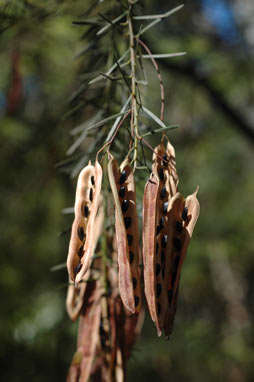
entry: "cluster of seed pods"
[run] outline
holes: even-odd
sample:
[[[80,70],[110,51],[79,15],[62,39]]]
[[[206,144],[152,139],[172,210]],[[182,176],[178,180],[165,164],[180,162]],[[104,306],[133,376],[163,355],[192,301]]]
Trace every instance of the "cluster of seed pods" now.
[[[119,277],[119,289],[124,306],[133,313],[139,313],[141,306],[141,288],[139,270],[139,255],[138,232],[138,223],[136,205],[136,195],[134,175],[130,164],[127,157],[119,167],[115,158],[109,153],[108,173],[109,179],[115,204],[115,228],[118,253]]]
[[[88,382],[90,379],[108,382],[124,382],[126,379],[126,362],[130,355],[130,351],[133,344],[142,327],[144,314],[134,315],[124,308],[119,294],[117,269],[112,267],[108,269],[108,286],[109,290],[106,297],[101,277],[100,279],[87,281],[85,290],[82,298],[83,302],[79,314],[80,319],[77,345],[77,349],[74,354],[73,359],[68,372],[67,382]],[[117,255],[116,249],[114,244],[112,252],[112,260],[115,262]],[[102,264],[101,259],[96,259],[97,263],[97,268],[102,270]]]
[[[111,294],[106,297],[101,277],[103,273],[101,259],[92,261],[96,246],[103,229],[104,211],[101,194],[102,170],[97,160],[94,167],[89,163],[81,172],[78,179],[75,203],[75,216],[72,228],[67,264],[70,283],[66,304],[70,319],[75,320],[80,316],[80,326],[78,340],[78,348],[69,371],[67,382],[87,382],[90,374],[105,373],[105,381],[115,380],[121,382],[125,380],[125,361],[129,356],[126,352],[128,338],[135,338],[135,333],[140,315],[141,303],[141,284],[139,268],[139,245],[135,182],[132,168],[127,157],[120,166],[109,152],[108,175],[115,206],[115,234],[111,250],[118,262],[118,273],[108,271],[108,277],[111,287]],[[166,148],[162,142],[154,149],[152,173],[145,187],[143,205],[143,242],[144,288],[151,317],[155,324],[159,337],[163,330],[167,336],[171,335],[175,315],[181,270],[191,236],[199,215],[199,203],[196,197],[197,190],[185,199],[178,191],[178,178],[176,170],[174,147],[168,141]],[[119,329],[125,326],[126,337],[122,338]],[[88,336],[89,340],[83,339]],[[93,362],[96,356],[97,361]]]
[[[156,148],[154,152],[152,173],[145,187],[143,205],[143,253],[145,293],[151,317],[156,326],[159,337],[163,329],[168,337],[171,334],[176,307],[178,289],[181,269],[186,253],[189,241],[199,214],[199,204],[196,196],[196,192],[185,200],[181,194],[177,192],[178,180],[175,165],[175,154],[173,146],[168,142],[167,147],[162,143]]]
[[[68,254],[67,261],[67,267],[70,280],[77,283],[83,279],[90,266],[95,247],[94,233],[96,225],[96,218],[98,211],[101,195],[102,169],[97,160],[94,167],[90,163],[80,172],[77,185],[74,210],[75,214],[74,222],[73,222]]]

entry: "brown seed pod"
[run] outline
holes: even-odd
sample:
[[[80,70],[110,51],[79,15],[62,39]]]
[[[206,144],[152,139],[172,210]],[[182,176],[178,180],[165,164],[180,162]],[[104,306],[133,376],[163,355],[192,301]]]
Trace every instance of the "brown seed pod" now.
[[[128,158],[126,158],[119,168],[117,162],[111,154],[109,154],[108,172],[109,180],[112,191],[115,204],[115,222],[116,236],[118,251],[119,277],[119,289],[122,300],[127,309],[134,313],[139,313],[141,306],[141,290],[139,270],[138,230],[137,214],[136,207],[136,198],[135,183],[132,168],[129,163]]]
[[[100,259],[95,259],[91,266],[88,270],[83,279],[79,284],[75,283],[70,280],[69,283],[66,301],[66,308],[70,318],[74,322],[78,317],[83,304],[83,301],[86,288],[91,279],[96,279],[99,277]],[[100,236],[102,232],[104,220],[104,206],[102,197],[100,197],[99,207],[98,212],[95,219],[95,229],[93,237],[94,237],[94,248],[95,250]]]
[[[143,251],[144,273],[145,293],[151,317],[156,326],[158,335],[161,335],[169,308],[167,300],[167,291],[164,285],[166,264],[167,262],[167,251],[168,211],[169,202],[172,197],[177,191],[178,179],[175,167],[175,152],[173,146],[168,142],[166,150],[163,143],[159,144],[156,148],[153,157],[153,172],[145,187],[143,205]]]
[[[102,170],[100,165],[96,159],[95,167],[90,164],[83,169],[80,173],[77,184],[75,204],[74,211],[75,209],[75,217],[73,222],[68,254],[67,261],[67,267],[70,280],[73,281],[78,282],[83,279],[90,265],[92,256],[94,252],[95,243],[94,239],[95,221],[99,205],[102,179]]]
[[[176,300],[181,268],[186,252],[188,244],[188,239],[187,222],[192,230],[198,217],[196,202],[192,199],[185,202],[183,196],[177,192],[178,180],[175,165],[175,154],[173,146],[168,142],[166,149],[162,143],[156,147],[153,159],[153,172],[145,187],[143,206],[143,251],[144,273],[145,293],[151,317],[156,326],[159,337],[164,329],[168,336],[170,323],[174,314],[174,304],[176,307]],[[188,205],[192,205],[196,212],[192,219],[187,211]]]
[[[78,381],[86,382],[89,380],[97,344],[99,339],[99,329],[101,313],[101,307],[100,300],[102,292],[102,289],[99,282],[91,282],[89,284],[84,297],[84,302],[79,324],[79,329],[77,349],[75,353],[70,367],[68,373],[67,382],[80,382]]]
[[[195,192],[184,200],[182,196],[177,193],[173,199],[172,197],[169,221],[169,246],[167,250],[170,255],[170,262],[167,270],[168,276],[165,280],[165,287],[167,287],[169,308],[164,328],[166,336],[168,336],[172,333],[174,318],[176,311],[178,293],[181,271],[191,237],[200,212],[200,206],[196,196],[198,191],[198,187]],[[181,222],[182,228],[179,227]]]

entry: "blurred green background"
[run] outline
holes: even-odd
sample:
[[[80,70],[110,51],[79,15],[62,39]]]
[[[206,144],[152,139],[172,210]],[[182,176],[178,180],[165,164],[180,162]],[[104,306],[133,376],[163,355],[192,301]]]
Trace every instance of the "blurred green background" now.
[[[159,24],[145,36],[146,41],[153,53],[185,51],[189,54],[180,58],[160,60],[159,64],[164,82],[166,103],[165,120],[170,124],[180,124],[180,128],[167,134],[175,147],[181,192],[187,196],[199,185],[200,215],[182,272],[177,314],[173,334],[169,341],[157,337],[155,329],[147,313],[141,336],[135,347],[128,368],[128,381],[185,381],[224,381],[233,382],[254,381],[253,364],[253,278],[254,274],[253,233],[253,155],[251,138],[253,119],[253,50],[254,46],[253,7],[252,1],[198,0],[187,2],[182,10]],[[66,260],[72,215],[62,215],[62,209],[73,205],[76,179],[70,178],[69,167],[56,166],[58,162],[66,159],[66,152],[74,140],[68,132],[87,116],[87,111],[72,114],[69,118],[61,118],[71,109],[68,100],[80,81],[78,74],[82,66],[80,58],[74,59],[75,54],[89,42],[89,36],[82,38],[82,30],[71,24],[88,6],[90,1],[22,1],[0,1],[0,70],[1,224],[0,228],[1,262],[0,293],[1,297],[0,346],[1,380],[10,382],[41,381],[64,381],[76,344],[77,324],[71,323],[65,310],[65,298],[67,287],[67,271],[63,269],[52,273],[49,268]],[[160,104],[158,81],[152,67],[147,66],[151,84],[146,100],[152,110],[159,110]],[[180,4],[174,1],[144,0],[144,13],[162,13]],[[142,199],[143,184],[138,189],[138,194]],[[73,163],[80,158],[79,153],[74,155]],[[149,141],[154,146],[159,137]]]

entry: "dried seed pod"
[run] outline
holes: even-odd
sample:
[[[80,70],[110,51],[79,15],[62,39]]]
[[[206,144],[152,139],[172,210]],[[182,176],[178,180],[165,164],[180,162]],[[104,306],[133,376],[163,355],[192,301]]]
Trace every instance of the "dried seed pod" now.
[[[181,271],[191,237],[200,212],[200,206],[196,196],[198,191],[198,187],[195,192],[184,200],[177,195],[173,199],[171,203],[171,209],[169,219],[170,222],[169,227],[169,246],[167,249],[170,254],[170,262],[167,271],[169,277],[165,278],[165,284],[168,280],[167,290],[168,288],[169,305],[169,309],[165,323],[164,331],[167,336],[171,334],[173,327],[174,317],[176,312],[177,300]],[[177,229],[182,218],[182,224],[183,224],[181,232]],[[176,238],[179,240],[180,248],[177,244]],[[188,212],[184,212],[185,215],[183,217],[183,210]],[[181,201],[179,204],[179,198]]]
[[[152,174],[145,187],[143,205],[143,251],[144,275],[145,293],[151,317],[155,324],[159,336],[162,334],[161,330],[163,327],[168,308],[168,305],[163,302],[167,301],[165,292],[165,288],[162,288],[163,282],[162,272],[163,264],[161,257],[161,241],[157,236],[158,207],[160,196],[158,199],[159,193],[159,179],[156,175]],[[158,296],[157,289],[161,288],[160,294]],[[158,237],[162,237],[160,233]]]
[[[68,289],[66,301],[66,308],[70,318],[74,322],[78,317],[83,304],[84,295],[86,290],[87,285],[91,279],[95,279],[98,278],[98,270],[100,266],[100,259],[96,259],[88,270],[81,282],[75,285],[71,280]],[[93,237],[94,237],[94,248],[96,249],[97,244],[99,239],[102,232],[104,220],[104,206],[102,197],[100,197],[99,207],[97,215],[95,219],[95,229]]]
[[[67,382],[76,382],[80,381],[84,382],[88,382],[90,375],[97,345],[99,338],[99,329],[101,313],[101,307],[100,300],[102,292],[102,289],[99,282],[90,282],[85,292],[82,314],[80,318],[77,350],[74,355],[71,365],[68,372]]]
[[[170,199],[177,192],[178,179],[175,167],[175,152],[173,146],[168,142],[166,150],[162,142],[155,148],[153,158],[153,172],[145,187],[143,205],[143,251],[144,273],[145,293],[152,320],[153,320],[156,326],[159,337],[165,324],[165,319],[168,313],[169,305],[168,307],[167,290],[164,284],[167,259],[167,254],[166,249],[168,238],[167,239],[168,223],[168,207]]]
[[[141,289],[139,271],[138,240],[138,229],[136,205],[136,196],[134,176],[127,157],[118,169],[117,162],[110,153],[109,155],[108,174],[115,204],[115,222],[116,236],[118,251],[119,277],[119,288],[121,297],[125,307],[133,313],[137,313],[140,311],[141,303]],[[133,277],[138,281],[135,288],[133,286]]]
[[[192,211],[196,210],[194,219],[197,219],[197,207],[193,198],[184,200],[183,196],[177,192],[178,182],[178,178],[175,165],[175,154],[173,146],[168,142],[166,149],[162,143],[157,146],[153,158],[153,171],[151,176],[145,187],[143,206],[143,253],[144,271],[145,293],[152,320],[153,320],[157,328],[158,335],[161,335],[163,328],[168,336],[170,330],[176,299],[182,263],[186,253],[189,234],[187,230],[187,223],[192,230],[194,229],[189,211],[189,206],[192,206]]]
[[[77,184],[75,203],[75,216],[72,228],[67,261],[67,267],[70,280],[73,281],[78,282],[83,279],[90,265],[95,246],[94,234],[96,223],[95,225],[95,220],[98,210],[101,190],[102,176],[102,170],[100,164],[96,161],[95,166],[89,165],[87,166],[80,172]]]

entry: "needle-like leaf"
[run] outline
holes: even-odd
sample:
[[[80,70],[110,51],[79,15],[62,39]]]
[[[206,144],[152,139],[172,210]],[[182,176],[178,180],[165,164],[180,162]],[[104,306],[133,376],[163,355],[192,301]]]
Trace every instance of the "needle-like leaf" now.
[[[112,27],[112,25],[117,23],[119,21],[125,16],[127,15],[127,11],[126,11],[119,16],[113,20],[108,24],[99,30],[96,34],[98,36],[102,34]]]
[[[114,71],[127,55],[129,53],[129,49],[128,48],[125,52],[117,61],[105,74],[107,76],[108,76]],[[96,83],[96,82],[101,80],[105,78],[104,76],[100,75],[89,81],[89,85]]]
[[[142,135],[142,137],[148,136],[151,135],[158,133],[160,133],[164,131],[169,130],[175,129],[179,127],[179,125],[169,125],[171,126],[166,126],[166,127],[154,130],[153,130]]]
[[[160,119],[151,111],[144,106],[142,106],[142,110],[152,119],[159,125],[163,128],[166,128],[167,127],[164,122]]]
[[[162,19],[168,17],[183,8],[184,4],[182,4],[171,10],[163,14],[153,15],[152,15],[134,16],[133,19],[138,20],[147,20]]]
[[[109,132],[107,137],[105,141],[105,143],[109,142],[113,135],[114,134],[119,122],[120,122],[122,113],[123,114],[126,114],[127,111],[126,110],[131,98],[131,96],[129,96],[129,97],[125,103],[122,109],[121,110],[121,115],[117,117],[112,127]]]
[[[179,10],[184,6],[182,5],[179,6],[169,11],[162,16],[164,17],[161,17],[157,18],[156,15],[152,15],[156,17],[156,19],[150,23],[145,27],[140,30],[139,35],[141,35],[148,30],[158,23],[164,18],[168,17],[173,14]],[[140,16],[143,17],[145,16]],[[139,17],[138,15],[137,17]]]
[[[186,52],[180,52],[176,53],[160,54],[148,54],[142,55],[142,58],[168,58],[173,57],[182,56],[186,54]]]

